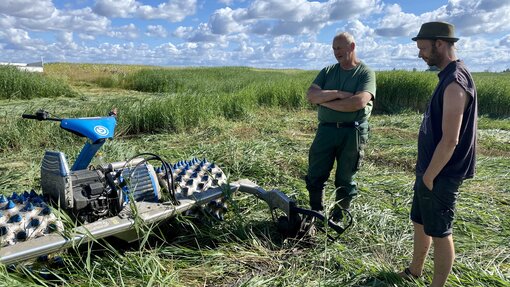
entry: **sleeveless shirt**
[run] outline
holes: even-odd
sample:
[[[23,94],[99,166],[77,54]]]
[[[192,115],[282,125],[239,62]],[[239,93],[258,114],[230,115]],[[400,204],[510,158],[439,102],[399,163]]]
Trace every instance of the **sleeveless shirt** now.
[[[456,60],[447,65],[438,75],[439,81],[436,87],[423,118],[420,129],[418,139],[418,155],[416,167],[416,174],[422,176],[429,165],[435,150],[442,137],[443,100],[446,87],[453,82],[459,84],[466,92],[471,97],[463,114],[458,143],[451,158],[438,175],[450,177],[462,180],[473,177],[475,173],[476,154],[475,156],[476,146],[477,114],[477,94],[475,85],[471,75],[462,61]]]

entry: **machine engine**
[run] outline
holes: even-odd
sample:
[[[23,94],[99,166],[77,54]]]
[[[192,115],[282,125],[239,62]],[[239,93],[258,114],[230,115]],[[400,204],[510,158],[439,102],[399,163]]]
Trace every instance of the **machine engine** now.
[[[43,195],[48,198],[50,202],[71,214],[81,222],[86,223],[95,221],[99,219],[117,215],[131,196],[136,201],[146,201],[157,202],[161,197],[160,186],[153,166],[139,159],[131,160],[129,166],[124,162],[117,162],[98,166],[94,168],[74,171],[69,170],[65,155],[60,152],[45,151],[41,167],[41,184]]]

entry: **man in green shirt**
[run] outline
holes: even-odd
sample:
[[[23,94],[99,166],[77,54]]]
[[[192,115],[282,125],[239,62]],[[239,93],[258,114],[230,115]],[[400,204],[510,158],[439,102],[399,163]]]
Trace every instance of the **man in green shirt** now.
[[[355,50],[356,46],[354,39],[349,33],[343,32],[334,37],[332,47],[337,63],[322,69],[311,85],[307,93],[307,98],[310,103],[318,105],[318,117],[319,123],[316,135],[309,152],[309,166],[306,178],[306,185],[309,193],[310,205],[313,210],[323,210],[323,189],[336,159],[337,165],[334,184],[336,188],[336,203],[332,213],[334,221],[342,218],[342,209],[349,209],[352,198],[357,195],[357,188],[353,178],[360,166],[363,155],[363,150],[368,138],[368,119],[371,113],[376,92],[376,80],[375,73],[365,64],[357,58]]]

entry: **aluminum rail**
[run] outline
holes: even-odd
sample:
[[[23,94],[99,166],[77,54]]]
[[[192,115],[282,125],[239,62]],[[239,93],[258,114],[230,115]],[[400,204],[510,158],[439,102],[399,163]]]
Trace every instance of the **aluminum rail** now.
[[[188,197],[179,199],[180,205],[174,206],[167,202],[160,203],[140,202],[135,202],[136,210],[136,218],[132,215],[133,213],[128,206],[117,216],[101,220],[81,226],[76,227],[69,232],[56,233],[36,238],[23,242],[19,242],[14,245],[2,247],[0,250],[0,263],[6,264],[10,264],[31,259],[40,256],[61,251],[65,249],[102,238],[130,231],[134,229],[136,220],[140,220],[146,224],[156,223],[171,218],[196,206],[199,206],[224,196],[225,187],[215,187]],[[229,187],[231,192],[236,192],[239,188],[241,184],[237,182],[232,182]],[[245,180],[245,184],[254,184]]]
[[[280,209],[286,214],[289,221],[296,219],[297,214],[315,217],[322,221],[326,222],[329,227],[336,231],[339,235],[352,225],[352,216],[348,213],[350,220],[347,226],[341,227],[317,212],[296,207],[296,202],[288,197],[282,192],[278,190],[267,191],[246,178],[221,187],[217,187],[185,197],[178,198],[180,204],[175,206],[168,202],[159,203],[143,202],[134,203],[135,211],[128,205],[117,216],[101,220],[75,228],[67,232],[51,234],[17,243],[13,245],[0,248],[0,263],[10,264],[61,251],[68,248],[109,236],[116,236],[123,239],[123,234],[135,231],[135,225],[138,221],[144,224],[154,224],[173,217],[194,207],[203,205],[222,197],[227,191],[231,193],[240,192],[251,194],[265,201],[269,206],[271,210]],[[130,239],[139,239],[136,235]]]

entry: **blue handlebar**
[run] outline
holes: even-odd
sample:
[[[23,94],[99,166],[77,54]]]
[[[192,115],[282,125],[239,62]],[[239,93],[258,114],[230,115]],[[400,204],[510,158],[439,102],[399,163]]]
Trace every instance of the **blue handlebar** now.
[[[23,114],[21,118],[28,119],[33,119],[41,121],[45,120],[61,122],[60,127],[79,136],[88,138],[91,142],[85,143],[72,168],[72,170],[79,170],[87,168],[88,165],[99,149],[104,143],[106,139],[110,139],[114,137],[114,133],[117,121],[116,118],[116,110],[111,112],[108,117],[95,117],[73,118],[54,118],[50,117],[48,112],[43,110],[39,110],[34,114]]]

